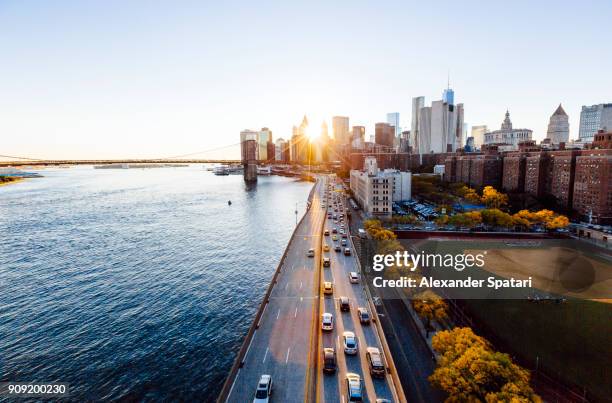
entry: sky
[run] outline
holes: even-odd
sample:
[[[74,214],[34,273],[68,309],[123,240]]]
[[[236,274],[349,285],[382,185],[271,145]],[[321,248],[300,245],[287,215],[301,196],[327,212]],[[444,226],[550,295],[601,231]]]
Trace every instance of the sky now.
[[[114,1],[66,1],[0,0],[0,154],[47,159],[82,159],[161,158],[201,152],[196,158],[238,158],[239,131],[269,126],[275,137],[290,138],[292,126],[300,123],[304,113],[316,127],[336,114],[350,117],[350,125],[366,125],[366,137],[373,133],[375,122],[385,121],[387,112],[399,112],[402,127],[410,127],[411,97],[425,96],[427,105],[441,97],[449,75],[456,102],[464,102],[466,123],[498,129],[508,108],[514,126],[534,129],[534,139],[544,138],[549,117],[561,102],[570,119],[570,138],[577,138],[580,106],[612,101],[612,1],[592,1],[354,1]]]

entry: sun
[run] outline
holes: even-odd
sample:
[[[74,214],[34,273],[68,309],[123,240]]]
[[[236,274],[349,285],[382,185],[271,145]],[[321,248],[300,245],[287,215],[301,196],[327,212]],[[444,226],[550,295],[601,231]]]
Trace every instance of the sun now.
[[[310,126],[307,126],[305,130],[307,137],[311,140],[313,140],[319,137],[319,134],[314,127]]]

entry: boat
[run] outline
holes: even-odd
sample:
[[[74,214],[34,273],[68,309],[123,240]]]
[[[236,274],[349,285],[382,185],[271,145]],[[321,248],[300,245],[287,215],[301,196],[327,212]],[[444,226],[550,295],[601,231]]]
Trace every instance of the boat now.
[[[272,171],[270,166],[266,166],[268,167],[257,167],[257,174],[260,175],[267,176],[271,175]]]
[[[231,200],[228,200],[228,205],[232,206],[230,205],[232,204]]]
[[[224,176],[229,175],[229,167],[225,165],[221,165],[213,168],[213,173],[218,176]]]

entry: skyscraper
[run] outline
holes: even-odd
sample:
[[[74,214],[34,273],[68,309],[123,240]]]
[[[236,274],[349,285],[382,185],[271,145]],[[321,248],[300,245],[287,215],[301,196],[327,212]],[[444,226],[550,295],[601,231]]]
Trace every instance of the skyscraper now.
[[[608,103],[606,104],[602,104],[587,106],[582,106],[580,118],[579,139],[584,142],[592,142],[595,134],[601,129],[609,131],[612,130],[612,103]]]
[[[419,123],[420,109],[424,107],[425,98],[422,96],[412,98],[412,108],[410,138],[410,144],[413,148],[413,152],[420,153],[419,136]]]
[[[390,147],[394,147],[395,133],[395,127],[387,123],[375,123],[375,143],[379,145]]]
[[[394,135],[396,143],[400,144],[399,143],[399,139],[401,134],[400,121],[400,115],[397,111],[392,113],[387,113],[386,122],[390,125],[395,127],[395,131]]]
[[[333,116],[332,119],[332,126],[333,134],[335,142],[339,145],[344,145],[349,143],[349,118],[341,116]]]
[[[271,158],[274,158],[274,155],[268,157],[268,143],[272,143],[272,131],[265,127],[258,132],[257,140],[258,144],[258,157],[259,161],[265,161]]]
[[[418,147],[418,154],[427,154],[432,151],[431,144],[431,129],[432,111],[432,107],[420,107],[418,114],[418,135],[417,139]]]
[[[480,148],[484,143],[485,135],[488,131],[487,125],[475,125],[477,126],[472,126],[471,133],[471,137],[473,137],[474,141],[474,145],[476,148]]]
[[[363,126],[353,126],[352,128],[351,143],[352,148],[359,149],[363,149],[365,145],[365,127]]]
[[[550,139],[553,144],[566,143],[569,141],[569,125],[568,116],[560,104],[556,110],[550,118],[547,133],[547,138]]]

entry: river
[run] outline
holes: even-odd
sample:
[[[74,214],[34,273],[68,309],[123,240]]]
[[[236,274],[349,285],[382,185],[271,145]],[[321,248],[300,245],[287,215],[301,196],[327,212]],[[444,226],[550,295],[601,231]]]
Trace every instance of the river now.
[[[280,177],[260,177],[257,185],[248,189],[240,176],[215,176],[200,165],[176,168],[94,170],[91,166],[40,170],[43,177],[0,188],[0,381],[68,382],[72,400],[214,401],[221,387],[295,226],[295,206],[302,216],[311,184]]]

